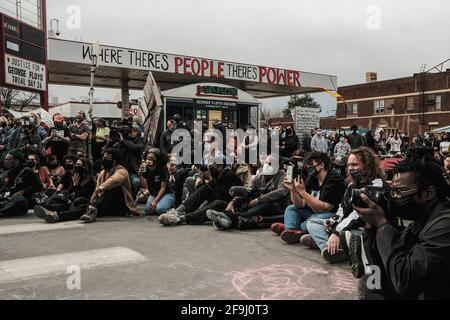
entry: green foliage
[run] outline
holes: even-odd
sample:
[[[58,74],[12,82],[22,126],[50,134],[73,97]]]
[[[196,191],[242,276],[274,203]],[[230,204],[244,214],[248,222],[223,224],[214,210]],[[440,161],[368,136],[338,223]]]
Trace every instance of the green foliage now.
[[[291,115],[291,111],[296,107],[298,106],[312,108],[321,108],[321,105],[317,102],[315,100],[310,94],[306,94],[299,97],[298,95],[292,95],[289,100],[288,104],[283,110],[283,115],[284,117],[288,117]]]

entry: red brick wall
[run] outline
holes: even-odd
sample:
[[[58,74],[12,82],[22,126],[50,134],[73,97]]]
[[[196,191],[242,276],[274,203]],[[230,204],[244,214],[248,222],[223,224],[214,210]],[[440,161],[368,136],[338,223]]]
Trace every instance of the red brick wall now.
[[[361,99],[368,99],[365,101],[358,101],[358,115],[346,116],[346,108],[345,104],[338,104],[337,111],[337,123],[336,127],[349,127],[354,124],[358,125],[361,128],[375,129],[381,124],[391,128],[395,128],[410,135],[417,134],[423,134],[429,127],[429,122],[438,122],[440,127],[450,124],[450,113],[435,113],[434,109],[430,106],[424,118],[425,125],[420,125],[420,119],[418,114],[423,103],[423,95],[418,95],[414,96],[414,110],[407,110],[407,96],[394,98],[394,104],[393,111],[395,116],[389,115],[379,116],[374,113],[374,104],[373,97],[386,96],[402,94],[416,94],[422,92],[422,76],[418,75],[413,77],[348,86],[339,88],[338,91],[346,100]],[[445,90],[450,88],[450,71],[436,74],[427,74],[425,77],[425,91]],[[450,92],[438,93],[442,97],[441,104],[441,112],[450,111]],[[385,113],[390,112],[388,111],[385,97]]]
[[[324,129],[339,128],[339,126],[336,117],[323,117],[321,118],[320,119],[320,127]]]

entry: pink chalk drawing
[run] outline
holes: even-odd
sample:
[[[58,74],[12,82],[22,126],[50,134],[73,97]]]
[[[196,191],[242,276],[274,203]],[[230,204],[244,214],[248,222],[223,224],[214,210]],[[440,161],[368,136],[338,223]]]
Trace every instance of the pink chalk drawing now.
[[[343,294],[356,296],[357,290],[357,281],[350,273],[342,269],[329,271],[319,268],[315,268],[296,265],[270,265],[255,269],[247,269],[243,271],[225,273],[230,276],[232,284],[235,289],[240,295],[246,299],[265,300],[293,299],[298,300],[306,299],[311,296],[327,299],[334,298],[341,298]],[[329,286],[324,289],[324,283]]]

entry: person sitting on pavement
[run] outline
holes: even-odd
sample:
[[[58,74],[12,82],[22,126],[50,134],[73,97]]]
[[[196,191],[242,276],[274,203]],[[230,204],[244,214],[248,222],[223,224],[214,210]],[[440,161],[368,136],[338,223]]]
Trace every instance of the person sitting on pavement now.
[[[148,215],[159,215],[158,216],[167,211],[172,207],[175,201],[175,196],[173,184],[169,183],[169,174],[166,161],[160,150],[154,148],[147,151],[146,160],[141,165],[139,169],[139,173],[141,181],[141,185],[145,191],[143,193],[148,196],[147,202],[145,208],[145,214]]]
[[[97,216],[101,217],[106,216],[126,216],[130,214],[137,216],[141,216],[138,212],[134,201],[132,195],[131,185],[127,169],[120,164],[123,162],[123,152],[118,149],[110,148],[105,151],[102,161],[103,169],[98,176],[96,188],[91,198],[91,204],[88,208],[86,213],[79,219],[88,223],[96,221]]]
[[[224,210],[231,199],[229,193],[229,189],[234,186],[243,186],[242,182],[232,169],[224,163],[224,157],[216,157],[215,162],[207,166],[202,166],[202,171],[201,182],[195,191],[188,196],[188,197],[178,208],[160,216],[160,223],[166,226],[178,225],[183,223],[192,224],[202,224],[208,220],[206,213],[208,209]]]
[[[95,190],[95,181],[91,162],[85,158],[81,158],[76,161],[72,175],[71,183],[67,193],[68,195],[66,202],[59,210],[52,210],[50,206],[40,205],[34,206],[34,212],[37,217],[44,220],[48,223],[54,223],[75,220],[79,220],[81,216],[85,213],[89,205],[91,197]]]
[[[51,189],[56,189],[55,185],[49,171],[47,167],[43,166],[41,166],[41,159],[39,155],[37,154],[31,153],[28,155],[28,159],[26,165],[33,170],[33,171],[39,178],[43,186],[44,190]]]
[[[0,204],[0,217],[22,216],[27,214],[29,206],[32,202],[32,198],[34,194],[42,190],[42,185],[38,177],[31,168],[24,167],[22,163],[24,159],[24,153],[19,149],[14,149],[9,151],[5,158],[4,165],[7,170],[4,177],[2,188]]]
[[[63,175],[65,174],[65,170],[63,166],[59,163],[57,157],[53,155],[51,155],[47,160],[47,164],[46,168],[48,169],[50,173],[50,177],[52,180],[55,187],[59,185],[58,183]]]
[[[63,161],[64,173],[62,177],[61,177],[57,183],[57,191],[59,191],[68,190],[72,183],[72,177],[75,164],[77,160],[76,156],[70,154],[65,156],[64,157]]]
[[[309,234],[303,235],[300,240],[301,243],[312,248],[316,248],[320,250],[324,259],[332,263],[344,260],[348,260],[348,250],[342,250],[342,246],[346,245],[345,241],[340,241],[341,237],[345,236],[349,237],[352,233],[362,234],[362,228],[364,225],[358,214],[353,208],[351,201],[352,195],[352,191],[356,188],[360,189],[369,185],[373,186],[382,187],[383,183],[378,157],[368,148],[362,147],[362,148],[351,151],[347,163],[348,176],[347,181],[348,185],[336,215],[329,219],[313,218],[308,221],[306,225]]]
[[[345,190],[345,182],[343,177],[337,172],[331,169],[331,159],[324,153],[312,151],[305,160],[305,165],[306,175],[297,177],[294,181],[284,181],[284,185],[290,192],[292,204],[285,209],[284,224],[279,223],[272,225],[272,231],[280,235],[281,239],[290,244],[300,242],[300,238],[307,232],[306,223],[312,218],[330,219],[336,212]]]
[[[248,197],[251,197],[250,201],[243,206],[240,203],[243,197],[240,195],[234,198],[229,203],[224,211],[216,210],[207,210],[207,217],[212,221],[215,229],[225,230],[234,227],[240,229],[270,227],[269,221],[281,220],[283,212],[289,201],[288,195],[289,191],[283,185],[286,174],[283,170],[279,168],[279,159],[273,155],[269,155],[265,160],[262,170],[253,178],[248,193]]]

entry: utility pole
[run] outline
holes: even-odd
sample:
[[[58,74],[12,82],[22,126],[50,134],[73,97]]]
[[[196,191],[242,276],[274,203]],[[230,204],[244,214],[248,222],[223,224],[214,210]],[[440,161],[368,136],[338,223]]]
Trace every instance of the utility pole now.
[[[16,10],[17,20],[19,20],[19,22],[22,18],[22,1],[20,0],[16,0]]]
[[[93,48],[91,56],[90,80],[89,101],[89,111],[88,109],[89,120],[91,124],[91,128],[90,126],[91,133],[88,139],[88,157],[92,162],[92,143],[93,135],[92,128],[94,127],[93,120],[93,106],[94,94],[95,88],[94,90],[95,72],[98,65],[98,57],[100,54],[100,45],[98,41],[93,44]]]

